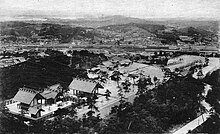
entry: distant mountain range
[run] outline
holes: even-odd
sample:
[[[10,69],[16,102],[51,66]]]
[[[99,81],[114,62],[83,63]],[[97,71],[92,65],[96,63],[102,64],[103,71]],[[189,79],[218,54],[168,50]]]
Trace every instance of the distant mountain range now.
[[[60,16],[59,14],[51,16],[47,15],[37,14],[29,14],[27,15],[19,15],[11,17],[5,16],[4,15],[0,16],[0,22],[7,21],[25,21],[46,22],[57,23],[70,24],[78,26],[91,27],[98,27],[110,25],[115,25],[133,23],[157,24],[170,25],[175,25],[186,26],[191,25],[189,26],[204,25],[208,25],[207,23],[219,21],[212,18],[209,19],[205,18],[190,18],[192,19],[186,18],[151,18],[143,19],[130,17],[126,17],[121,15],[105,16],[100,16],[96,17],[96,16],[87,15],[75,17],[71,17],[67,15],[66,16],[64,15]]]
[[[179,36],[188,36],[193,39],[193,42],[203,41],[208,42],[215,42],[219,39],[217,35],[219,31],[219,22],[212,20],[201,20],[203,21],[193,20],[166,19],[158,20],[152,19],[148,20],[117,15],[115,16],[92,17],[84,18],[66,18],[64,19],[57,17],[42,18],[42,16],[32,16],[19,16],[21,20],[0,22],[1,36],[5,36],[1,40],[5,39],[9,40],[16,41],[22,37],[23,39],[28,40],[35,42],[39,39],[57,39],[61,43],[66,43],[70,42],[75,39],[80,40],[86,40],[92,41],[96,39],[101,40],[109,39],[113,39],[116,37],[126,37],[132,39],[140,37],[139,40],[144,40],[149,37],[157,38],[164,41],[164,43],[168,43],[172,42],[176,43],[177,40],[180,40]]]

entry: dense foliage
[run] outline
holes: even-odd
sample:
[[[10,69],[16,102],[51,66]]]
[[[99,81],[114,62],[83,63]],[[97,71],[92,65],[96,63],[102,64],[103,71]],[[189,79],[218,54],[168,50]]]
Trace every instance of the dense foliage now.
[[[185,122],[189,121],[197,117],[197,115],[200,111],[199,110],[201,106],[200,101],[202,98],[202,94],[204,87],[203,83],[199,80],[194,79],[190,76],[186,77],[175,76],[175,77],[157,86],[151,90],[147,87],[152,84],[145,78],[140,78],[138,85],[138,95],[135,99],[133,104],[126,102],[120,103],[120,105],[113,108],[109,119],[106,119],[105,121],[107,125],[103,129],[101,133],[124,133],[128,132],[133,133],[153,133],[157,132],[158,133],[165,132],[174,125],[181,124]]]
[[[205,81],[211,85],[212,89],[208,91],[208,93],[206,97],[206,102],[209,103],[212,108],[211,112],[210,110],[211,115],[209,119],[202,125],[200,126],[192,132],[194,132],[213,133],[219,133],[220,131],[220,97],[220,78],[220,69],[216,70],[210,74],[206,76]]]

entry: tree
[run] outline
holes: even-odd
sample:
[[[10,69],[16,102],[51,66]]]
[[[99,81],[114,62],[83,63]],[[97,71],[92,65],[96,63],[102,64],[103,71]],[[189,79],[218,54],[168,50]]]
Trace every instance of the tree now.
[[[112,108],[110,116],[111,117],[106,120],[105,119],[106,124],[101,132],[104,133],[153,133],[158,133],[163,132],[163,128],[160,126],[165,126],[159,120],[159,118],[154,117],[150,114],[155,112],[149,111],[150,105],[153,103],[147,100],[149,100],[153,97],[150,92],[145,94],[136,97],[133,104],[128,102],[122,101],[119,105]],[[116,128],[119,131],[115,131]],[[155,109],[153,111],[155,111],[156,107]],[[148,102],[150,103],[145,103]]]
[[[150,82],[148,81],[146,77],[141,76],[138,82],[138,86],[139,94],[135,99],[133,103],[126,102],[126,99],[124,95],[124,89],[121,85],[118,91],[120,99],[119,105],[113,107],[110,114],[110,118],[106,119],[101,133],[116,133],[115,129],[119,130],[116,132],[140,133],[159,133],[164,132],[173,125],[181,124],[186,122],[197,117],[198,111],[202,111],[201,103],[200,103],[203,98],[202,94],[204,90],[204,85],[201,80],[194,79],[193,77],[187,76],[178,76],[174,74],[170,74],[172,78],[163,83],[159,84],[154,90],[147,90],[147,86]]]
[[[28,129],[28,127],[24,122],[24,121],[23,117],[17,116],[14,115],[9,113],[8,110],[5,105],[3,105],[0,110],[1,110],[0,115],[0,133],[13,133],[20,134],[27,133]]]
[[[220,87],[219,89],[220,81],[219,79],[220,75],[220,70],[218,69],[207,76],[205,77],[205,81],[211,85],[212,89],[213,90],[209,90],[207,94],[206,99],[205,99],[207,103],[209,103],[212,108],[211,109],[210,113],[212,114],[210,118],[204,124],[203,130],[200,131],[203,132],[214,133],[218,133],[220,132],[219,127],[220,129],[220,124],[219,120],[220,114],[220,106],[219,102],[220,98]]]
[[[82,124],[83,128],[82,127],[83,133],[93,133],[99,131],[100,127],[100,124],[99,123],[103,120],[100,118],[100,114],[99,114],[96,116],[91,115],[93,116],[84,116],[82,120]],[[82,133],[82,131],[79,132]]]
[[[101,134],[112,134],[121,133],[125,133],[124,125],[125,124],[119,121],[119,117],[115,114],[111,114],[109,118],[103,120],[103,122],[101,126],[100,126],[101,128],[99,132]]]
[[[125,93],[130,92],[130,89],[131,83],[127,78],[125,81],[121,83],[122,88],[124,89]]]
[[[134,74],[130,74],[127,76],[133,79],[133,88],[135,84],[135,79],[138,78],[138,75]]]
[[[148,111],[142,110],[141,111],[137,113],[133,112],[130,116],[131,121],[130,122],[128,127],[128,131],[132,132],[133,133],[159,133],[163,132],[163,130],[160,126],[158,120],[154,117],[150,115]]]
[[[109,75],[107,72],[107,70],[100,70],[98,73],[101,78],[103,78],[108,79],[108,75]]]
[[[146,79],[147,81],[148,86],[149,85],[152,85],[154,83],[152,83],[150,75],[148,75]]]
[[[119,71],[114,71],[111,76],[110,76],[112,80],[116,81],[119,88],[119,80],[121,80],[121,77],[119,77],[123,74]]]
[[[44,128],[44,124],[45,120],[41,121],[30,121],[29,124],[29,132],[32,133],[45,133]]]
[[[120,103],[121,104],[125,102],[126,98],[124,94],[124,90],[122,86],[120,86],[118,90],[119,101]]]
[[[138,88],[138,90],[137,95],[144,94],[147,89],[148,81],[146,78],[147,77],[142,77],[144,76],[140,77],[137,84]]]
[[[110,100],[109,99],[111,92],[107,89],[105,93],[106,95],[106,100]]]
[[[198,73],[197,74],[198,79],[202,79],[204,75],[202,71],[202,69],[199,69]]]
[[[168,69],[165,69],[164,78],[166,78],[170,80],[174,80],[175,79],[176,80],[181,77],[180,70],[181,69],[175,68],[176,69],[172,72],[170,69],[166,68]]]
[[[212,134],[217,133],[219,133],[220,131],[220,118],[217,114],[213,114],[213,116],[212,114],[208,120],[207,118],[207,120],[203,125],[203,127],[201,131],[199,132],[206,133],[214,133]]]
[[[103,83],[106,83],[107,82],[107,78],[105,77],[101,77],[103,76],[99,77],[99,81]]]
[[[68,109],[68,114],[71,118],[75,118],[77,116],[77,112],[75,108],[76,108],[76,104],[74,103],[72,103],[70,107]]]
[[[94,113],[99,111],[97,106],[95,105],[96,101],[97,97],[98,98],[95,94],[92,96],[87,98],[88,109],[90,109],[90,110],[87,114],[89,117],[93,115]]]
[[[205,57],[205,62],[204,66],[208,66],[209,62],[209,58],[207,57]]]
[[[159,83],[159,79],[155,76],[153,78],[154,84],[156,87]]]
[[[204,83],[200,80],[194,78],[190,76],[180,77],[182,76],[178,76],[177,77],[173,77],[173,78],[168,80],[164,83],[161,83],[161,84],[157,86],[155,90],[153,90],[157,93],[155,94],[158,101],[164,103],[169,106],[170,106],[169,110],[172,115],[170,115],[170,124],[176,124],[181,123],[188,120],[189,119],[195,118],[197,115],[198,111],[202,110],[201,103],[200,103],[203,98],[204,87]]]
[[[209,90],[207,95],[206,98],[206,102],[209,103],[214,110],[219,116],[220,114],[220,106],[219,102],[220,98],[220,90],[219,86],[215,85],[213,85],[212,88],[212,90]]]

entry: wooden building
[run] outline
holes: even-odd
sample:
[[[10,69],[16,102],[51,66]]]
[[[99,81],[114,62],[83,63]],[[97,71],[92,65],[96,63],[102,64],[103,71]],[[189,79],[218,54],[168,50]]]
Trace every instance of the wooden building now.
[[[82,93],[92,94],[96,94],[98,93],[98,89],[101,88],[105,88],[97,82],[91,80],[76,78],[75,77],[69,86],[70,91],[71,89],[72,94],[76,95],[80,95]]]
[[[48,88],[47,88],[41,93],[40,93],[45,99],[45,105],[51,105],[55,103],[56,103],[56,102],[61,100],[63,95],[62,94],[59,90],[55,90]]]
[[[31,114],[31,116],[36,118],[41,116],[40,112],[43,110],[42,107],[43,104],[45,104],[45,98],[38,92],[32,89],[27,88],[23,87],[25,88],[20,88],[16,95],[14,96],[13,100],[19,102],[17,105],[18,109],[21,109],[21,114],[25,114],[27,113]]]

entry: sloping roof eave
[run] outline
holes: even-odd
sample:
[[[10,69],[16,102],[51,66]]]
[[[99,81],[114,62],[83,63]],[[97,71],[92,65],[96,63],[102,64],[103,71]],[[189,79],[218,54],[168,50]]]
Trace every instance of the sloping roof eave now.
[[[25,88],[21,89],[19,89],[19,90],[14,97],[13,100],[16,101],[26,104],[30,105],[30,104],[35,97],[38,96],[41,98],[44,98],[41,94],[33,90]]]
[[[74,79],[69,86],[70,89],[76,90],[89,93],[92,93],[96,87],[100,88],[98,87],[102,88],[102,86],[98,83],[84,80]]]

